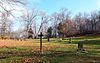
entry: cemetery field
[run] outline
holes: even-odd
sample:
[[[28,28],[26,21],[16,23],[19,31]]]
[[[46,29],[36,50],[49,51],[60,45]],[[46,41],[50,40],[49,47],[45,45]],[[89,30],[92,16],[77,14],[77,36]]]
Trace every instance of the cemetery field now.
[[[82,36],[80,37],[72,38],[72,42],[70,44],[68,38],[63,39],[65,40],[60,40],[57,38],[51,38],[50,42],[47,41],[47,39],[43,39],[43,52],[41,55],[39,52],[39,48],[40,42],[39,44],[39,39],[28,40],[24,41],[10,40],[0,40],[0,63],[100,63],[100,36]],[[80,40],[84,40],[84,44],[83,46],[85,50],[85,52],[77,52],[77,47],[78,49],[77,45],[79,41],[82,41]]]

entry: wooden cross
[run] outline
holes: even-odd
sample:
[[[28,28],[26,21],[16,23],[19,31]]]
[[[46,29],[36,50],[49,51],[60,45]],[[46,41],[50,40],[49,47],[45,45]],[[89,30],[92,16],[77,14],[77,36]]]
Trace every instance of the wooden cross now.
[[[43,35],[41,31],[40,35],[38,35],[40,38],[40,52],[42,52],[42,37]]]
[[[47,35],[48,43],[50,40],[50,34]]]

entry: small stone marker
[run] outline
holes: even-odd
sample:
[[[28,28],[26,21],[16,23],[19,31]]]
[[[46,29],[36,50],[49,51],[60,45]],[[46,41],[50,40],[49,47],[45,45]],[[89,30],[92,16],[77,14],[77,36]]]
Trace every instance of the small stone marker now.
[[[42,54],[42,37],[43,35],[41,31],[40,35],[38,35],[40,38],[40,51]]]
[[[78,51],[82,52],[85,51],[83,47],[83,42],[85,41],[82,41],[78,42],[78,47],[77,51]]]
[[[72,38],[70,36],[69,41],[70,44],[72,42]]]

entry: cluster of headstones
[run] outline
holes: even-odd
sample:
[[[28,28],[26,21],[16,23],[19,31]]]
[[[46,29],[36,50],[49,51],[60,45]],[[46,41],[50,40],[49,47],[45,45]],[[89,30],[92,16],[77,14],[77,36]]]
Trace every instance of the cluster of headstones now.
[[[78,47],[77,52],[85,52],[85,49],[83,47],[84,39],[83,41],[79,41],[78,43]],[[42,52],[42,37],[44,36],[41,31],[40,35],[38,35],[40,38],[40,52]],[[69,38],[69,43],[71,43],[72,42],[72,38]],[[49,39],[48,40],[49,42]]]

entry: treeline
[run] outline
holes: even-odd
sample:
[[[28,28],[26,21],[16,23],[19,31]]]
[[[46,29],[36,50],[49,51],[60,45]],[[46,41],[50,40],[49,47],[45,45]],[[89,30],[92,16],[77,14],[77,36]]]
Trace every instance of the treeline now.
[[[52,37],[61,37],[76,36],[84,35],[95,34],[100,34],[100,11],[96,11],[89,13],[85,13],[81,14],[83,13],[79,13],[73,17],[71,17],[70,11],[69,11],[66,9],[61,9],[61,11],[57,13],[54,13],[53,16],[52,27],[49,28],[49,31],[51,28],[52,31]],[[50,33],[51,34],[50,30],[48,33]]]
[[[47,37],[60,37],[75,36],[82,35],[95,34],[99,34],[100,32],[100,11],[97,11],[89,13],[79,13],[73,17],[72,16],[71,12],[67,9],[66,8],[62,8],[61,10],[54,13],[50,15],[47,15],[47,13],[43,11],[41,11],[36,8],[31,9],[31,10],[26,7],[28,6],[24,5],[25,1],[26,0],[19,1],[21,0],[16,0],[12,1],[14,0],[9,1],[5,0],[6,1],[0,1],[0,2],[5,5],[0,5],[0,7],[2,10],[0,13],[0,38],[6,38],[17,39],[24,38],[22,39],[31,38],[37,38],[39,33],[41,32]],[[16,14],[14,17],[14,11],[16,12],[20,12],[18,11],[17,11],[15,7],[19,5],[22,5],[23,11],[19,11],[23,14],[20,16],[16,17]],[[12,27],[15,26],[17,27],[18,25],[19,27],[15,32],[14,29],[16,28]],[[17,24],[17,26],[16,25],[16,21],[19,22],[21,23],[19,24]],[[7,5],[10,5],[8,6],[12,8],[7,9]]]

